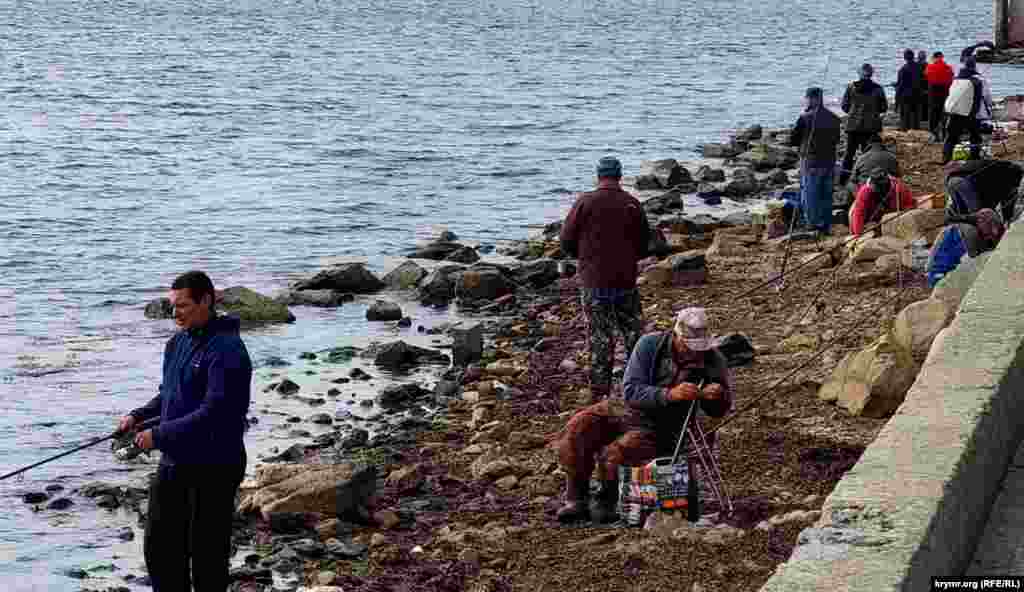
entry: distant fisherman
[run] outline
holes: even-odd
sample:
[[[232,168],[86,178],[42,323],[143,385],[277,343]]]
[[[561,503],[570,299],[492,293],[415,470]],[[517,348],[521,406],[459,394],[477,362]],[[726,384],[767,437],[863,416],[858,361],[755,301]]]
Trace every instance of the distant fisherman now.
[[[161,450],[160,466],[150,488],[144,547],[145,561],[155,592],[224,592],[227,587],[235,497],[245,471],[247,459],[243,441],[249,404],[252,367],[248,352],[239,335],[239,320],[215,315],[215,286],[203,271],[190,271],[173,280],[169,294],[177,326],[181,329],[165,345],[161,384],[156,397],[120,420],[119,429],[128,432],[136,424],[159,415],[162,423],[137,435],[135,444],[145,450]]]
[[[806,110],[799,117],[789,137],[789,145],[800,146],[801,163],[800,167],[801,207],[806,222],[822,235],[829,235],[831,227],[833,202],[832,198],[837,147],[840,139],[841,120],[837,116],[824,106],[822,89],[815,87],[807,89],[805,96],[807,103]]]
[[[647,256],[650,228],[645,212],[637,199],[621,188],[622,165],[615,157],[604,157],[598,163],[596,169],[598,181],[597,190],[580,194],[565,220],[560,237],[563,251],[579,259],[579,273],[582,279],[581,302],[589,326],[591,366],[590,386],[592,403],[610,396],[615,352],[615,332],[621,332],[627,361],[642,332],[643,326],[641,298],[636,286],[638,261]]]
[[[882,131],[883,124],[882,119],[888,108],[888,104],[884,89],[872,80],[874,69],[871,64],[865,63],[860,68],[860,79],[849,84],[842,100],[842,108],[849,116],[846,125],[846,146],[843,162],[843,169],[840,179],[840,186],[847,183],[858,150],[866,145],[871,138]]]

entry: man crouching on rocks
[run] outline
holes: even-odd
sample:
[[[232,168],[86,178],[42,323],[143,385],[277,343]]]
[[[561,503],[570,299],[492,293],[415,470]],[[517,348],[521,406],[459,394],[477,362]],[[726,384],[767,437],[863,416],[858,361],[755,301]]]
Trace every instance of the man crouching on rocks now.
[[[584,408],[572,417],[555,445],[567,476],[566,503],[557,513],[558,520],[564,523],[590,519],[597,523],[611,522],[617,519],[615,510],[619,494],[618,466],[642,466],[657,457],[672,455],[687,413],[694,401],[700,400],[702,409],[710,416],[721,417],[730,410],[732,399],[732,383],[725,357],[712,346],[708,335],[706,311],[702,308],[687,308],[679,311],[673,331],[648,334],[639,340],[628,362],[624,382],[623,399],[609,399]],[[600,487],[594,505],[588,505],[590,477],[597,464]]]
[[[156,449],[162,452],[158,471],[150,486],[144,548],[146,566],[155,592],[224,592],[229,584],[229,564],[236,492],[244,476],[247,459],[243,441],[249,404],[252,367],[248,352],[239,335],[239,319],[217,316],[214,309],[215,293],[211,279],[202,271],[189,271],[174,280],[169,294],[178,331],[166,344],[163,361],[162,380],[157,397],[120,420],[119,430],[127,432],[140,422],[159,415],[160,425],[137,434],[135,444],[145,450]]]

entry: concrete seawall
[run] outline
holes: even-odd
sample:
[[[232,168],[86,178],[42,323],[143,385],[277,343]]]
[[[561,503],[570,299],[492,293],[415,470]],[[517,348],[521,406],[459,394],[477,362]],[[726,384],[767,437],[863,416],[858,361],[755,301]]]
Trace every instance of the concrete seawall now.
[[[802,532],[792,555],[762,587],[762,592],[829,591],[929,590],[932,576],[963,575],[971,560],[1008,464],[1024,432],[1024,222],[1013,226],[985,265],[951,325],[938,336],[905,402],[824,503],[820,522]]]

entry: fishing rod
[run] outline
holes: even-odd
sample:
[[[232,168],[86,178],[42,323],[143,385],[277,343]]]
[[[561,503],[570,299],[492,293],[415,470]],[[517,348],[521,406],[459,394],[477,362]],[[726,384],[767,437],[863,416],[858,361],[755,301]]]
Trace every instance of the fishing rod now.
[[[96,439],[91,442],[61,453],[43,460],[19,469],[1,476],[0,481],[2,481],[25,472],[31,469],[94,446],[100,443],[122,436],[125,432],[118,430],[106,436]],[[138,431],[149,428],[159,423],[161,418],[157,417],[146,421],[137,426],[133,431]]]

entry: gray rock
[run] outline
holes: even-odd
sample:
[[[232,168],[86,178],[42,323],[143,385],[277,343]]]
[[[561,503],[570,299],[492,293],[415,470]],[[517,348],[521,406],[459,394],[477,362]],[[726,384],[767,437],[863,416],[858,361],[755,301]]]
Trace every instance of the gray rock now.
[[[393,289],[400,290],[408,290],[416,288],[419,284],[428,274],[425,269],[413,261],[405,261],[382,278],[383,282]]]
[[[123,541],[130,541],[134,540],[135,536],[134,530],[130,527],[126,526],[119,530],[117,534],[117,538]]]
[[[412,326],[412,319],[408,316],[400,318],[396,325],[401,328],[407,328]]]
[[[326,553],[331,556],[342,559],[355,559],[360,557],[365,554],[368,548],[364,545],[349,541],[345,542],[337,540],[329,540],[326,545]]]
[[[54,493],[64,491],[65,487],[59,484],[50,484],[44,488],[47,493]]]
[[[338,265],[322,270],[309,279],[301,280],[293,284],[292,288],[296,290],[331,290],[359,294],[376,292],[386,285],[366,268],[363,263],[348,263]]]
[[[119,508],[120,504],[117,497],[108,494],[104,494],[97,497],[97,506],[107,509],[114,509]]]
[[[265,458],[265,462],[297,462],[303,459],[307,448],[305,445],[296,443],[290,446],[283,452],[277,455]]]
[[[291,395],[296,393],[300,390],[300,386],[296,383],[289,379],[285,378],[276,386],[275,390],[282,395]]]
[[[681,211],[685,207],[679,190],[670,190],[663,194],[646,200],[642,204],[646,213],[652,216],[663,214],[672,211]]]
[[[369,433],[367,430],[360,428],[356,428],[341,441],[339,445],[342,450],[351,450],[365,446],[369,439]]]
[[[22,498],[24,503],[31,504],[38,504],[44,502],[50,498],[46,493],[40,492],[32,492],[23,495]]]
[[[315,414],[309,418],[309,422],[320,425],[329,425],[333,424],[333,418],[329,415],[325,413],[318,413],[320,414]]]
[[[737,156],[743,152],[744,147],[736,142],[728,143],[707,143],[700,146],[700,150],[705,158],[729,158]]]
[[[101,482],[91,482],[79,488],[77,492],[81,495],[88,498],[93,498],[105,495],[117,496],[120,492],[119,488],[117,486]]]
[[[541,289],[551,284],[559,278],[558,262],[549,258],[542,258],[526,263],[514,270],[513,274],[516,280],[520,283],[536,289]]]
[[[301,539],[301,540],[291,543],[290,548],[301,556],[309,558],[318,558],[323,556],[326,552],[326,548],[324,544],[310,539]]]
[[[379,395],[377,401],[380,406],[387,408],[394,408],[408,405],[426,396],[431,394],[431,392],[415,384],[403,384],[401,385],[393,385],[382,390]]]
[[[144,317],[151,319],[168,319],[173,318],[173,307],[168,297],[161,297],[150,301],[146,305],[144,311]]]
[[[722,224],[730,226],[747,226],[753,224],[753,215],[747,211],[738,211],[729,214],[721,219]]]
[[[350,361],[358,355],[361,350],[359,348],[352,346],[343,346],[341,347],[333,348],[327,351],[327,361],[331,363],[338,363]]]
[[[64,510],[69,508],[73,505],[73,501],[67,498],[59,498],[52,501],[47,505],[47,509],[52,510]]]
[[[273,298],[278,302],[285,305],[308,306],[330,308],[342,306],[346,302],[350,302],[354,300],[354,296],[350,293],[331,290],[286,290]]]
[[[455,283],[465,268],[461,266],[450,265],[437,268],[424,278],[420,284],[418,292],[418,298],[421,303],[428,305],[445,305],[455,297]]]
[[[435,386],[433,394],[434,394],[435,400],[454,397],[458,395],[460,389],[460,385],[457,381],[440,379]]]
[[[706,165],[702,165],[697,171],[695,178],[698,182],[707,183],[724,182],[726,178],[724,170],[710,167]]]
[[[662,159],[660,160],[641,161],[640,166],[640,174],[637,178],[638,182],[637,188],[640,189],[639,180],[642,177],[652,177],[656,184],[652,189],[661,188],[667,189],[682,184],[692,182],[692,178],[688,170],[683,167],[674,159]]]
[[[471,264],[480,260],[480,257],[476,250],[470,247],[463,247],[454,251],[445,258],[445,260],[458,263]]]
[[[465,329],[453,329],[449,332],[453,340],[452,349],[453,363],[457,366],[465,366],[481,359],[483,348],[483,326],[479,323]]]
[[[281,322],[290,323],[295,321],[294,315],[288,310],[287,306],[273,299],[241,286],[232,286],[218,293],[217,304],[219,309],[239,318],[244,322],[263,323],[270,323]]]
[[[769,175],[768,180],[772,185],[777,185],[786,186],[789,182],[789,178],[788,174],[784,171],[780,169],[776,169]]]
[[[82,568],[74,567],[76,568],[70,568],[63,571],[62,574],[67,577],[74,579],[85,579],[89,577],[88,573]]]
[[[729,367],[741,366],[749,363],[753,361],[755,356],[755,350],[749,339],[745,335],[737,333],[732,333],[716,339],[713,345],[725,357]]]
[[[460,275],[455,285],[455,297],[465,300],[492,300],[514,291],[514,287],[501,272],[495,269],[475,268],[464,272]]]
[[[763,129],[761,125],[755,124],[741,131],[736,137],[739,140],[758,140],[762,138],[763,134]]]
[[[377,300],[366,310],[366,319],[369,321],[391,321],[400,320],[403,315],[402,309],[397,304],[382,300]]]
[[[416,250],[408,256],[412,258],[435,260],[439,261],[447,258],[453,253],[466,246],[456,242],[435,242],[427,245]]]
[[[419,364],[447,364],[451,361],[447,356],[438,351],[411,345],[401,341],[397,341],[380,346],[374,358],[375,364],[382,367],[397,368]]]

